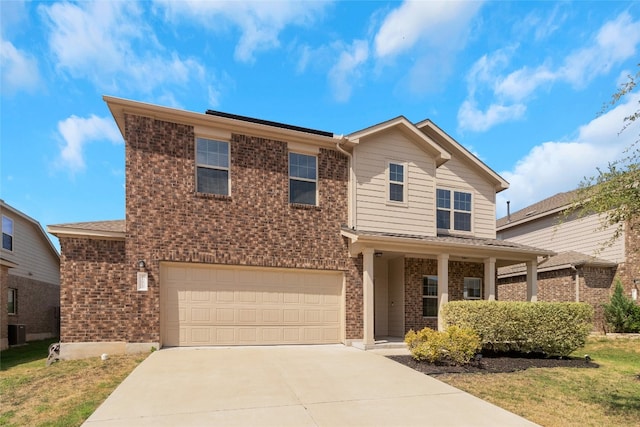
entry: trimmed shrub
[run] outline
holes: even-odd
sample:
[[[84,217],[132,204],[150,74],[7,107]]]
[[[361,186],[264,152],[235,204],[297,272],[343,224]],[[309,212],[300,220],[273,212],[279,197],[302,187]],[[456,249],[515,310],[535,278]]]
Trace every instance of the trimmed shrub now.
[[[617,279],[614,291],[611,297],[609,304],[603,304],[605,319],[607,323],[613,330],[613,332],[620,333],[640,332],[640,307],[632,299],[625,296],[623,287],[619,279]]]
[[[450,363],[458,365],[467,364],[474,356],[480,348],[480,338],[473,330],[452,326],[442,333],[429,328],[425,328],[417,332],[411,330],[405,335],[405,340],[414,359],[434,363]]]
[[[548,356],[566,356],[584,345],[593,325],[593,309],[591,305],[584,303],[509,302],[499,301],[454,301],[446,304],[443,308],[444,321],[449,327],[454,325],[474,330],[480,338],[483,349],[500,352],[542,353]]]

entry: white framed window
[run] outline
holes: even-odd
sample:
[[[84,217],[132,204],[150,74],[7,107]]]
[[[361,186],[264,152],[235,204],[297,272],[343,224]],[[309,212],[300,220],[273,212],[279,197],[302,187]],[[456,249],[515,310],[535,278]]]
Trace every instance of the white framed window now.
[[[7,311],[9,315],[16,315],[17,313],[17,289],[11,288],[8,289]]]
[[[196,180],[197,192],[222,195],[229,195],[230,183],[230,144],[227,142],[208,139],[198,137],[196,140]]]
[[[437,217],[437,228],[446,230],[465,231],[469,232],[472,231],[472,194],[467,192],[444,189],[436,189]]]
[[[9,251],[13,251],[14,227],[14,221],[10,218],[3,215],[2,218],[2,248]]]
[[[388,201],[396,203],[406,203],[407,196],[406,194],[407,184],[406,186],[407,165],[406,163],[392,162],[388,162],[388,168],[387,185]]]
[[[317,205],[317,158],[316,156],[297,153],[293,152],[289,152],[289,202],[297,204]]]
[[[482,299],[482,278],[464,277],[464,300],[478,300]]]
[[[423,276],[422,307],[422,312],[423,317],[438,317],[438,280],[437,276]]]

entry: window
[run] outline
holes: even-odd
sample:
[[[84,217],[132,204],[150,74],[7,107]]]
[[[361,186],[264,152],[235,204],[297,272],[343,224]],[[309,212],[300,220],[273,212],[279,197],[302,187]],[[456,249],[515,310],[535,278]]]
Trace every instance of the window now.
[[[389,162],[389,175],[388,179],[389,183],[389,201],[396,202],[405,202],[405,165],[403,164]]]
[[[424,276],[423,279],[423,317],[437,317],[438,313],[438,285],[437,276]]]
[[[9,251],[13,251],[13,247],[14,225],[13,220],[5,216],[2,216],[2,248]]]
[[[229,195],[229,143],[201,138],[196,138],[197,188],[197,192],[224,195]]]
[[[464,299],[471,300],[477,300],[482,299],[482,279],[476,278],[464,277]]]
[[[472,202],[471,193],[441,189],[436,189],[437,209],[437,228],[448,230],[452,229],[458,231],[471,231],[471,218]],[[451,193],[453,193],[453,206],[451,202]]]
[[[13,315],[17,314],[17,289],[9,288],[8,291],[8,295],[7,310],[8,314]]]
[[[290,152],[289,155],[289,199],[290,203],[316,205],[317,181],[317,158],[314,156],[295,153]]]

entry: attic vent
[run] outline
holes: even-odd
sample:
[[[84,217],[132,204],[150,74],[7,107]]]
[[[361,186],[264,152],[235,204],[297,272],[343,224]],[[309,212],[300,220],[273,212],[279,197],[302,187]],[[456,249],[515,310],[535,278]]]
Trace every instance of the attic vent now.
[[[526,217],[530,216],[536,213],[537,211],[535,210],[533,210],[528,212],[525,214],[525,218]]]

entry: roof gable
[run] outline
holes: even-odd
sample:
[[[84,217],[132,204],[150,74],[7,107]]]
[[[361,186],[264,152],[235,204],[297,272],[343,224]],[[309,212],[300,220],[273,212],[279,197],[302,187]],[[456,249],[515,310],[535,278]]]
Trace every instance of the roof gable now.
[[[462,161],[468,164],[481,173],[481,175],[491,182],[498,193],[509,188],[509,183],[498,174],[435,124],[431,120],[427,119],[416,124],[415,127],[450,153],[452,153],[460,157]]]
[[[387,131],[392,129],[400,131],[423,150],[434,158],[436,162],[436,166],[439,166],[451,159],[451,155],[441,146],[437,144],[403,116],[399,116],[395,118],[375,125],[353,133],[346,136],[346,139],[350,142],[357,145],[363,139],[379,133]]]
[[[48,248],[59,262],[60,255],[43,228],[39,222],[24,213],[13,207],[7,204],[4,200],[0,200],[0,209],[3,213],[7,211],[14,215],[23,219],[33,227],[36,229],[38,236],[43,240],[44,246]]]

